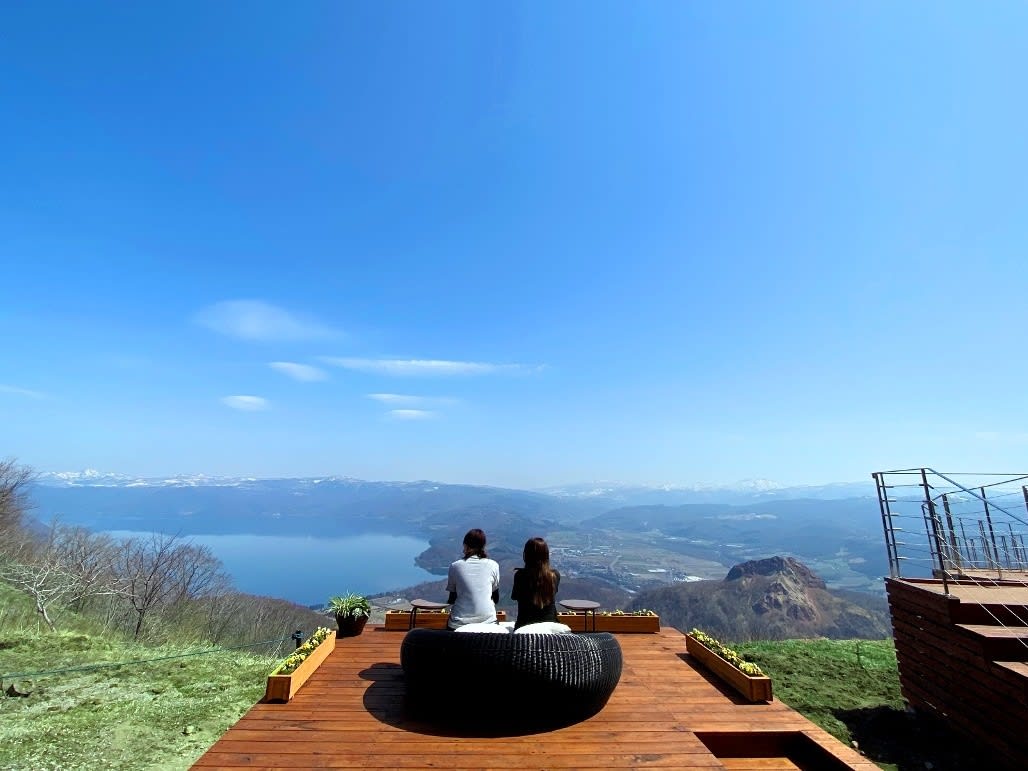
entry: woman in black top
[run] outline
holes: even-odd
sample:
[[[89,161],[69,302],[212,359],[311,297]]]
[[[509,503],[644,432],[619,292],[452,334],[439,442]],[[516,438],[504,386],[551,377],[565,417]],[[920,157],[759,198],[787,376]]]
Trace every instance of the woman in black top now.
[[[559,572],[551,568],[549,560],[549,549],[544,539],[538,537],[527,540],[523,554],[525,568],[515,569],[511,599],[519,603],[515,629],[529,624],[548,621],[557,622],[555,598],[559,586],[560,576]]]

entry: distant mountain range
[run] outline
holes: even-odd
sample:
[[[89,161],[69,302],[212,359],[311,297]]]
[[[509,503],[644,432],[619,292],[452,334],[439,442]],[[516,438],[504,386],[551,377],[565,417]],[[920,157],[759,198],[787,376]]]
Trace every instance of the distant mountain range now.
[[[365,484],[365,480],[343,477],[277,478],[223,477],[200,474],[190,475],[178,475],[167,477],[137,477],[111,472],[103,472],[93,469],[86,469],[81,471],[49,472],[42,472],[37,475],[36,481],[41,484],[60,487],[193,487],[202,486],[219,487],[266,483],[279,483],[286,481],[317,483],[326,481],[340,483]],[[383,483],[387,484],[421,484],[419,483]]]
[[[278,488],[284,485],[309,486],[327,484],[332,486],[357,488],[371,486],[433,492],[450,488],[461,490],[472,488],[487,490],[531,493],[560,500],[601,502],[604,507],[632,505],[718,502],[723,503],[743,503],[785,498],[830,499],[872,496],[876,493],[871,482],[844,482],[819,485],[787,486],[765,479],[749,479],[728,485],[716,484],[648,486],[611,482],[586,483],[529,490],[478,485],[451,484],[426,480],[408,481],[371,481],[345,476],[282,478],[222,477],[199,474],[162,477],[137,477],[116,473],[86,469],[81,471],[43,472],[37,475],[37,484],[54,487],[178,488],[185,487],[259,487]]]
[[[581,519],[609,509],[605,502],[565,500],[535,492],[482,486],[442,484],[429,481],[401,482],[375,482],[343,477],[261,479],[194,476],[146,479],[88,471],[84,472],[39,475],[33,490],[36,516],[45,520],[58,515],[64,522],[105,530],[152,530],[198,534],[310,535],[323,537],[344,536],[362,532],[411,533],[438,517],[448,520],[457,512],[512,512],[535,519]]]
[[[854,497],[870,497],[875,495],[873,482],[844,482],[819,485],[787,486],[765,479],[750,479],[727,485],[714,484],[704,485],[666,485],[653,487],[616,483],[592,483],[546,488],[538,491],[556,497],[578,499],[600,499],[625,505],[705,503],[745,503],[787,498],[792,499],[800,498],[821,500]]]
[[[412,532],[413,525],[451,519],[460,513],[514,513],[535,521],[574,524],[589,520],[597,526],[637,526],[625,521],[652,510],[650,519],[660,519],[662,506],[674,517],[686,512],[675,508],[693,505],[746,506],[801,499],[820,501],[874,498],[871,483],[846,483],[806,487],[780,487],[767,480],[752,480],[735,486],[655,487],[611,484],[570,486],[539,491],[427,481],[370,481],[342,476],[295,478],[255,478],[191,475],[156,478],[141,478],[89,469],[77,472],[45,472],[38,475],[33,496],[40,520],[58,516],[68,523],[107,530],[153,530],[202,534],[277,534],[343,536],[360,532]]]

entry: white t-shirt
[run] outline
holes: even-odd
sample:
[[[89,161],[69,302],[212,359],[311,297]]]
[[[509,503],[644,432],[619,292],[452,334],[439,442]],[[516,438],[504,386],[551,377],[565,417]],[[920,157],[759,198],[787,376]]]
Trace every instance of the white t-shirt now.
[[[472,555],[466,559],[457,560],[450,565],[448,573],[447,591],[457,593],[456,601],[451,609],[449,624],[451,628],[471,623],[496,622],[496,608],[491,595],[499,589],[499,564],[491,559],[484,559]]]

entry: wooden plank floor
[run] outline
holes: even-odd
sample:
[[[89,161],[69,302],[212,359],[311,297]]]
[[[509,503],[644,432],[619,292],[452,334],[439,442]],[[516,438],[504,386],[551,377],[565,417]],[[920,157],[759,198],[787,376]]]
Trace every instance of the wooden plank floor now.
[[[497,736],[474,736],[410,719],[403,709],[404,682],[398,654],[404,634],[368,626],[362,636],[339,640],[335,650],[289,704],[257,704],[195,763],[196,769],[239,768],[286,769],[313,768],[446,769],[602,769],[647,768],[704,769],[797,768],[774,758],[717,760],[694,733],[700,731],[800,731],[853,768],[871,771],[875,766],[782,703],[745,704],[692,664],[685,650],[684,636],[673,628],[663,628],[659,634],[618,635],[625,656],[621,681],[604,709],[588,720],[558,730]],[[502,700],[503,694],[489,694],[486,700]]]
[[[949,582],[948,587],[949,596],[957,597],[960,601],[975,604],[996,605],[1000,604],[1015,605],[1028,605],[1028,581],[1024,584],[993,585],[983,580],[982,584],[963,583]],[[930,592],[942,595],[946,593],[946,586],[940,580],[930,580],[908,579],[904,578],[899,580]],[[1018,580],[1024,574],[1018,574]]]

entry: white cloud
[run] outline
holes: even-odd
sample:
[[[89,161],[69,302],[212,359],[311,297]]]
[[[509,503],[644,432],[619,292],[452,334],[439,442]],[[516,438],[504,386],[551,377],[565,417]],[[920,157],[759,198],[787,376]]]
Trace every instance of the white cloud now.
[[[0,393],[5,393],[37,400],[46,398],[46,395],[41,392],[9,385],[0,384]]]
[[[313,366],[290,362],[270,362],[268,366],[298,381],[307,382],[322,381],[327,379],[328,375],[322,370]]]
[[[248,395],[232,395],[221,398],[221,402],[227,406],[234,409],[244,411],[260,411],[267,410],[270,406],[269,401],[263,397]]]
[[[444,360],[404,359],[378,359],[335,357],[321,357],[322,361],[328,364],[352,370],[394,376],[458,376],[471,375],[514,374],[523,373],[539,369],[517,364],[505,364]]]
[[[449,397],[430,397],[414,395],[387,393],[370,393],[367,397],[381,403],[398,407],[414,407],[450,405],[455,404],[457,400]]]
[[[421,420],[435,418],[437,413],[428,410],[414,409],[394,409],[389,411],[389,415],[395,419],[404,420]]]
[[[194,321],[226,336],[253,341],[288,341],[330,338],[339,335],[336,330],[273,305],[257,300],[235,300],[215,303],[199,311],[194,317]]]

